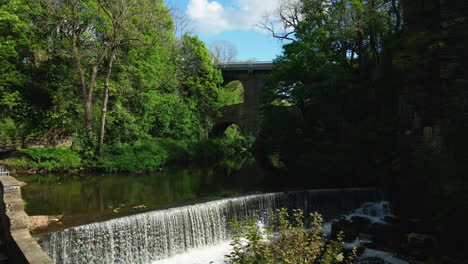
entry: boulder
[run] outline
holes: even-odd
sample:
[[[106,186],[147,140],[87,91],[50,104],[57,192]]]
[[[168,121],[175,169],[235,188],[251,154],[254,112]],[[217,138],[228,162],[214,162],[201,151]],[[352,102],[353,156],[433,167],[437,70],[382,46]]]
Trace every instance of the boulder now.
[[[403,242],[403,246],[406,250],[408,254],[418,259],[425,259],[429,256],[433,256],[438,250],[438,245],[437,240],[433,236],[425,234],[415,233],[410,233],[406,235],[406,241]]]
[[[352,242],[357,238],[360,233],[368,233],[369,227],[371,223],[367,218],[358,216],[354,216],[350,218],[342,218],[338,220],[333,222],[331,230],[332,238],[336,239],[338,232],[343,231],[344,233],[344,242]]]
[[[336,221],[333,221],[331,229],[331,235],[333,239],[337,239],[337,236],[340,231],[344,231],[344,241],[347,242],[351,242],[355,240],[359,234],[359,231],[356,225],[355,225],[350,221],[346,219],[343,218]]]

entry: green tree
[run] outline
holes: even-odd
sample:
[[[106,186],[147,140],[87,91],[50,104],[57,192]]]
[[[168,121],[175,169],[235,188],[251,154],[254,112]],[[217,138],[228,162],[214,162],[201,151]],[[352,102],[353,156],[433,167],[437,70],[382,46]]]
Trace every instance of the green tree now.
[[[322,175],[334,176],[323,178],[329,183],[333,182],[338,175],[356,175],[356,180],[368,177],[374,169],[383,168],[388,171],[394,148],[395,116],[394,112],[395,93],[387,92],[388,83],[383,85],[377,90],[377,69],[382,69],[383,53],[385,39],[392,35],[395,21],[392,6],[388,1],[312,0],[298,1],[296,10],[282,10],[285,19],[299,17],[298,21],[290,24],[290,34],[278,34],[278,37],[291,38],[291,42],[283,46],[283,54],[275,60],[275,67],[270,84],[265,95],[266,103],[283,106],[289,110],[274,106],[267,107],[266,115],[264,144],[272,157],[279,158],[279,162],[299,175],[303,172],[313,170]],[[352,183],[340,179],[343,185]],[[283,126],[287,119],[288,127]]]
[[[15,136],[14,127],[16,126],[15,121],[21,118],[21,110],[24,110],[26,106],[19,89],[28,80],[22,70],[25,66],[25,62],[32,59],[30,56],[33,44],[30,40],[34,39],[31,25],[27,23],[29,8],[23,1],[2,1],[0,4],[0,107],[2,110],[0,113],[0,130],[4,130],[8,128],[9,133],[5,135]]]
[[[153,35],[165,31],[172,31],[172,22],[162,2],[128,0],[115,2],[102,0],[64,1],[57,1],[41,0],[45,16],[42,21],[49,30],[49,35],[55,47],[60,47],[61,51],[71,57],[75,64],[76,71],[78,76],[76,85],[83,100],[85,130],[87,139],[92,145],[93,137],[93,117],[94,105],[97,100],[95,95],[96,89],[100,89],[102,84],[101,113],[101,119],[99,127],[98,144],[98,153],[102,152],[104,141],[105,128],[110,88],[112,80],[111,74],[114,66],[115,59],[122,54],[120,51],[129,47],[155,44],[150,42],[146,43],[148,32],[154,31]]]
[[[191,108],[196,112],[200,121],[200,125],[201,134],[207,135],[207,129],[211,126],[209,115],[210,112],[214,112],[219,105],[219,89],[223,81],[221,71],[212,63],[210,54],[204,43],[196,37],[188,35],[183,36],[181,50],[181,62],[180,67],[182,79],[180,85],[180,92],[182,97],[189,103]]]

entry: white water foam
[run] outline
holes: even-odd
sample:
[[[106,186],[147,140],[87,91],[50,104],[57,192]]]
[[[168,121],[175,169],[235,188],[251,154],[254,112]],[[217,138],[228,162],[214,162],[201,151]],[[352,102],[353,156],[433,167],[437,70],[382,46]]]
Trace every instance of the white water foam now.
[[[152,264],[223,264],[227,263],[225,255],[229,254],[233,248],[230,245],[230,241],[226,241],[218,245],[203,247],[190,250],[182,254],[176,255],[172,257],[152,262]]]
[[[378,202],[372,202],[366,203],[361,207],[357,209],[351,214],[345,216],[346,219],[351,221],[352,217],[356,216],[368,219],[372,223],[385,224],[389,224],[385,221],[385,217],[392,217],[394,216],[391,209],[390,202],[386,201],[382,201]]]

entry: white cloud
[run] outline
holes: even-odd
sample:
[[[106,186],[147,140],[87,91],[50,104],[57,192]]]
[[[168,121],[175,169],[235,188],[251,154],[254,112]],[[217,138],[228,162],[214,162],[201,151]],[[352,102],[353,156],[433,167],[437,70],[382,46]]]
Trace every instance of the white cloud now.
[[[231,30],[241,30],[256,29],[256,24],[261,21],[264,15],[276,9],[279,3],[279,0],[230,0],[234,4],[231,6],[224,6],[220,3],[214,0],[190,0],[188,5],[187,12],[192,21],[196,23],[198,31],[202,33],[214,34]]]

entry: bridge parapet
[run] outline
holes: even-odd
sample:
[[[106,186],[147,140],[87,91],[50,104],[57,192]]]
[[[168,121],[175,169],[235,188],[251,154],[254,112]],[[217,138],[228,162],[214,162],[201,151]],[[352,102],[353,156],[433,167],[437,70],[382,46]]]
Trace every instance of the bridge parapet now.
[[[250,72],[257,71],[270,71],[272,70],[274,66],[272,62],[254,62],[250,63],[236,63],[222,64],[218,64],[218,68],[222,70],[223,71],[246,71]]]

